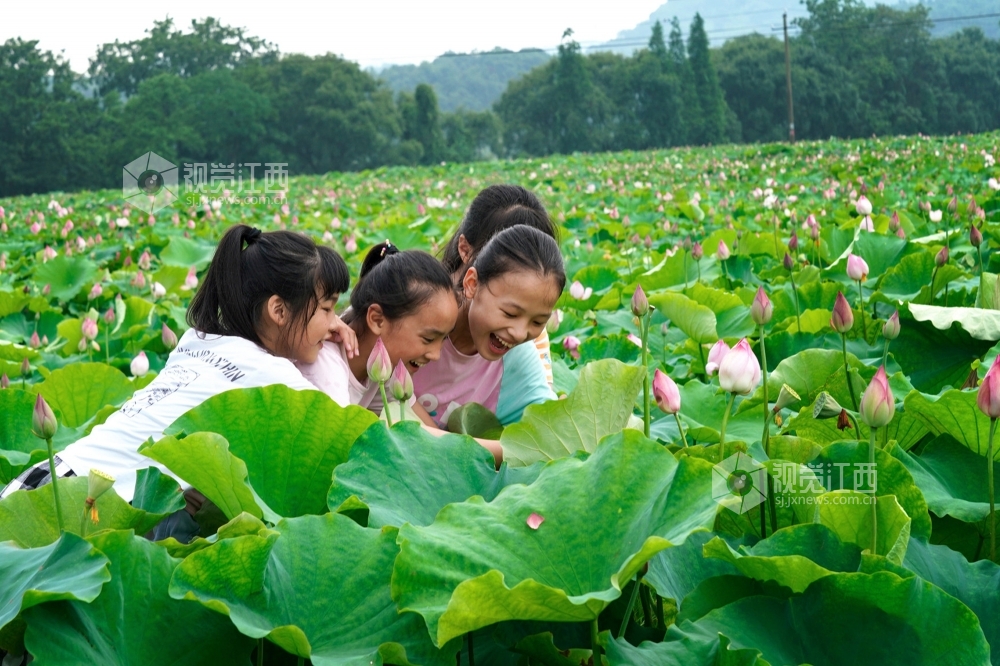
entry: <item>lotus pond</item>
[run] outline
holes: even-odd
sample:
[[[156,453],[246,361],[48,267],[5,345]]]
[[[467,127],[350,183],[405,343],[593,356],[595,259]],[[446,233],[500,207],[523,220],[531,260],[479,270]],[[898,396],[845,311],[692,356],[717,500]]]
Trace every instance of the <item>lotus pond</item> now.
[[[550,324],[555,388],[564,399],[530,407],[499,435],[506,458],[501,468],[470,436],[495,426],[473,409],[454,420],[456,433],[435,439],[409,421],[388,427],[365,409],[337,406],[324,395],[276,386],[223,393],[184,415],[142,452],[203,492],[217,507],[198,516],[204,533],[189,544],[143,538],[161,519],[184,505],[177,482],[152,467],[141,472],[131,505],[109,490],[87,511],[88,479],[63,479],[58,490],[69,519],[60,533],[50,485],[0,500],[0,647],[39,664],[135,664],[498,665],[921,664],[1000,665],[1000,588],[994,498],[1000,495],[1000,447],[993,444],[1000,374],[987,374],[1000,350],[1000,134],[943,138],[914,137],[581,156],[290,178],[284,198],[270,204],[176,203],[151,215],[127,206],[116,191],[0,199],[0,486],[47,456],[45,442],[32,434],[32,408],[41,394],[57,416],[56,451],[86,434],[155,376],[184,327],[185,308],[223,230],[236,222],[300,230],[342,252],[355,272],[366,248],[389,237],[396,246],[436,250],[446,241],[479,188],[512,181],[536,191],[560,225],[569,285]],[[746,365],[763,364],[763,379],[735,389],[737,353]],[[652,309],[640,318],[633,313],[632,298],[640,285]],[[657,369],[657,392],[667,411],[644,398]]]

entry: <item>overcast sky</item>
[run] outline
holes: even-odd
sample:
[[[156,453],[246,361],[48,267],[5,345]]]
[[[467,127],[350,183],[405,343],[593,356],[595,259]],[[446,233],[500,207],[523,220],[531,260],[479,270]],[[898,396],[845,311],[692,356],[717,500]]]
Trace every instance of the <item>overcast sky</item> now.
[[[0,0],[0,42],[15,37],[38,41],[41,48],[65,55],[75,72],[84,72],[100,43],[139,39],[154,22],[170,15],[178,26],[189,26],[191,19],[212,16],[229,25],[247,28],[249,33],[275,43],[282,52],[315,55],[332,52],[367,66],[428,61],[446,51],[488,50],[498,46],[515,50],[526,47],[551,47],[558,44],[564,29],[573,28],[575,38],[584,45],[604,41],[648,18],[664,0],[617,0],[613,2],[589,3],[573,0],[370,0],[258,3],[251,0],[171,0],[167,2],[124,0]]]

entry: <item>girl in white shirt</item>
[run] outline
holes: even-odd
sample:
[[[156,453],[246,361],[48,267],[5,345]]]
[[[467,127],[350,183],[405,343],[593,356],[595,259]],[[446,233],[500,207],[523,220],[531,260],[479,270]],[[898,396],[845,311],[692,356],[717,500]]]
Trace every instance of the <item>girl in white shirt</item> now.
[[[128,502],[133,496],[137,471],[156,463],[136,451],[148,438],[158,439],[175,419],[213,396],[231,389],[283,384],[296,389],[314,389],[295,368],[292,361],[313,362],[331,331],[341,330],[343,324],[334,316],[334,304],[350,283],[345,261],[329,248],[318,246],[304,234],[287,231],[263,232],[245,225],[236,225],[224,234],[202,283],[189,308],[186,319],[191,327],[182,337],[158,376],[87,436],[70,445],[56,456],[57,474],[61,476],[87,475],[92,467],[115,477],[115,491]],[[35,488],[50,481],[46,462],[24,472],[0,493],[3,498],[18,490]],[[193,514],[199,501],[196,493],[188,493],[188,513]],[[165,473],[171,472],[156,464]]]

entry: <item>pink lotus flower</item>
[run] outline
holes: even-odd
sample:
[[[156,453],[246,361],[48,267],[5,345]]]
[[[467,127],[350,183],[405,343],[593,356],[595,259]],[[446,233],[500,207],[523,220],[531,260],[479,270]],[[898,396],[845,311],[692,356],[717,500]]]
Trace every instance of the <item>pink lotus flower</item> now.
[[[758,287],[757,292],[751,306],[751,318],[757,325],[761,326],[765,325],[771,321],[773,314],[773,305],[769,298],[762,287]]]
[[[977,397],[977,405],[982,412],[992,419],[1000,418],[1000,355],[994,359],[994,361],[983,380],[978,390]]]
[[[634,334],[630,333],[626,336],[628,340],[637,346],[641,348],[642,346],[642,340]]]
[[[723,359],[729,353],[730,348],[724,340],[720,339],[714,344],[709,353],[705,368],[707,376],[712,377],[718,369]]]
[[[151,266],[151,258],[150,254],[148,250],[144,250],[139,259],[137,263],[138,263],[139,268],[145,271],[149,270]]]
[[[350,254],[357,252],[358,248],[357,240],[353,236],[349,236],[345,242],[345,251]]]
[[[872,214],[873,208],[871,203],[863,194],[857,201],[855,205],[857,213],[862,216],[868,216]]]
[[[367,362],[367,370],[369,378],[373,381],[379,383],[387,382],[391,377],[393,369],[388,352],[380,336],[375,344]]]
[[[849,254],[847,261],[847,273],[851,280],[858,282],[866,280],[869,270],[867,263],[859,256],[854,254]]]
[[[862,220],[860,224],[861,230],[868,232],[874,232],[874,226],[872,218],[869,216],[865,216]]]
[[[572,357],[573,358],[578,360],[580,356],[578,349],[581,343],[579,339],[574,336],[570,335],[564,338],[562,344]]]
[[[931,210],[929,213],[929,218],[931,222],[937,223],[941,221],[942,217],[942,211],[938,210]]]
[[[88,317],[83,320],[81,324],[81,333],[84,339],[88,341],[94,340],[98,334],[98,327],[96,321]]]
[[[166,295],[166,289],[162,284],[158,282],[154,282],[151,289],[151,294],[154,299],[159,299]]]
[[[678,387],[674,381],[669,376],[656,368],[652,384],[652,389],[655,400],[660,410],[668,414],[676,414],[681,409],[681,398]]]
[[[546,328],[549,334],[554,334],[559,328],[563,320],[564,315],[560,309],[554,309],[546,325]]]
[[[91,289],[88,295],[88,300],[94,300],[100,297],[103,293],[103,286],[99,283],[95,283]]]
[[[894,398],[889,386],[884,366],[880,366],[876,374],[862,396],[859,408],[859,415],[862,421],[871,428],[878,428],[886,425],[892,420],[895,410]]]
[[[719,366],[719,378],[720,386],[727,392],[743,395],[747,395],[755,389],[761,380],[761,368],[745,337],[726,354]]]
[[[397,402],[404,402],[410,399],[413,394],[414,390],[412,378],[403,361],[399,360],[391,376],[387,385],[389,392]]]
[[[191,290],[195,289],[198,285],[198,279],[195,267],[193,265],[189,270],[184,283],[183,288],[186,290]]]
[[[851,330],[853,326],[854,320],[853,312],[842,292],[838,292],[833,310],[830,324],[833,329],[839,333],[843,334]]]
[[[149,372],[149,361],[144,351],[140,351],[139,354],[134,357],[130,364],[130,368],[131,372],[134,377],[141,377]]]
[[[592,288],[584,287],[580,281],[574,281],[571,285],[569,290],[571,297],[577,300],[586,300],[590,298],[592,294]]]

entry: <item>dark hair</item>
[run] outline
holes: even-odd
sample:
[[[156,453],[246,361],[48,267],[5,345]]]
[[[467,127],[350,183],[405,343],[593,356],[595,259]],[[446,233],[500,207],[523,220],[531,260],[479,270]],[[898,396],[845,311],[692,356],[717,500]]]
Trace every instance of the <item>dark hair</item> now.
[[[397,247],[387,241],[370,248],[363,262],[359,279],[351,294],[351,311],[344,316],[347,322],[363,321],[371,305],[378,304],[386,318],[395,320],[408,316],[428,301],[438,289],[456,292],[450,275],[436,259],[426,252],[415,250],[399,251]]]
[[[471,204],[460,226],[446,246],[441,260],[446,269],[452,274],[462,268],[464,263],[458,250],[459,238],[464,235],[473,252],[473,257],[479,253],[490,239],[502,230],[521,224],[535,228],[558,241],[557,231],[543,205],[535,194],[521,186],[510,184],[499,184],[490,186],[480,191]]]
[[[515,225],[496,234],[477,255],[471,265],[476,269],[479,284],[484,285],[493,279],[506,273],[518,270],[532,270],[544,275],[550,275],[555,279],[560,291],[565,287],[566,278],[561,253],[555,240],[536,228],[525,225]]]
[[[259,328],[266,302],[273,295],[278,295],[289,309],[292,325],[285,330],[284,337],[292,328],[304,326],[314,313],[320,298],[329,298],[348,290],[349,274],[345,261],[330,248],[316,245],[307,235],[290,231],[264,232],[246,225],[236,225],[227,230],[223,236],[201,285],[191,302],[187,315],[187,323],[202,333],[238,336],[260,344]]]

